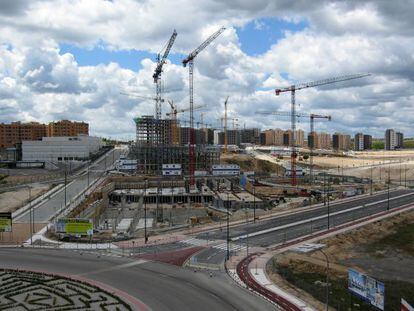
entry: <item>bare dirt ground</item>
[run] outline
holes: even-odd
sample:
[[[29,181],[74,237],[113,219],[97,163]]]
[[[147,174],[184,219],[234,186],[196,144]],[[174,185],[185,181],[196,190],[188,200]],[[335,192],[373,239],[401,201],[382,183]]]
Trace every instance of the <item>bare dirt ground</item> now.
[[[225,154],[221,156],[221,162],[228,164],[238,164],[243,171],[254,171],[258,173],[272,173],[283,176],[284,170],[281,165],[276,163],[276,158],[274,162],[270,162],[267,158],[253,158],[252,156],[245,154]]]
[[[380,280],[403,281],[413,283],[414,277],[414,242],[412,238],[412,232],[403,232],[410,226],[414,225],[414,211],[410,211],[354,230],[350,232],[339,234],[333,237],[320,241],[327,246],[323,249],[329,259],[330,263],[329,275],[334,279],[346,277],[348,267],[353,267],[363,271]],[[303,273],[313,272],[322,274],[326,274],[326,260],[321,252],[317,251],[311,253],[303,253],[287,252],[274,257],[280,265],[289,267],[296,272]],[[268,270],[269,276],[275,283],[312,304],[317,310],[322,309],[320,302],[304,291],[293,286],[278,274]]]
[[[372,173],[373,180],[383,181],[388,179],[388,172],[390,172],[390,177],[393,182],[400,180],[400,174],[402,182],[405,179],[410,180],[414,180],[414,150],[388,151],[381,150],[377,151],[355,152],[354,156],[345,157],[341,156],[314,156],[314,164],[316,168],[330,170],[331,173],[348,175],[352,176],[370,178]],[[309,164],[309,160],[305,161],[301,161],[298,163]]]
[[[26,241],[30,238],[30,224],[22,223],[14,223],[13,222],[12,227],[13,232],[9,233],[10,232],[4,232],[0,233],[0,245],[18,245]],[[43,228],[46,224],[36,223],[35,222],[33,233],[37,232]]]
[[[332,263],[332,270],[334,274],[337,273],[341,274],[346,272],[347,267],[342,264],[347,262],[352,259],[363,258],[372,256],[382,258],[382,250],[374,250],[370,248],[367,252],[366,246],[383,238],[390,234],[394,233],[399,226],[403,226],[409,223],[414,223],[414,211],[410,211],[384,220],[373,223],[346,233],[339,234],[334,237],[323,240],[319,243],[327,244],[324,250]],[[292,260],[300,260],[314,263],[320,265],[323,270],[326,264],[325,257],[319,252],[315,252],[311,254],[301,254],[292,252],[288,252],[278,257],[278,260],[286,263]],[[400,277],[404,279],[407,275],[404,272]],[[414,258],[412,258],[412,264],[414,270]]]
[[[28,188],[24,188],[15,191],[11,191],[5,192],[0,194],[0,212],[12,212],[29,202],[29,192]],[[38,184],[34,184],[36,185],[31,185],[31,196],[32,200],[35,198],[48,191],[51,185]]]

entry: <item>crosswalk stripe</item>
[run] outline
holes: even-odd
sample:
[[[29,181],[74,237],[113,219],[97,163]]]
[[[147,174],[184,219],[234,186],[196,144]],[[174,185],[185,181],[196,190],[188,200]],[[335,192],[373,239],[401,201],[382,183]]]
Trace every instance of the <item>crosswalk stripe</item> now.
[[[186,244],[198,246],[206,246],[208,245],[207,240],[200,239],[194,238],[189,238],[191,239],[182,240],[181,242]],[[247,249],[247,247],[243,245],[230,243],[229,248],[230,251],[242,251]],[[227,250],[227,245],[225,242],[220,244],[215,245],[213,244],[208,244],[213,248],[214,248],[222,250]],[[214,244],[214,241],[209,242]]]

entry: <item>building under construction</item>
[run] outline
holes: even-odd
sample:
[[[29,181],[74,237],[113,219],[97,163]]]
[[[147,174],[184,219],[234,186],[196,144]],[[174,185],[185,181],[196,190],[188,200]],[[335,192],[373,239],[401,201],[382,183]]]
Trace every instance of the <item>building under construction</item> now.
[[[177,132],[181,136],[179,125],[175,120],[163,119],[156,119],[152,116],[143,116],[134,119],[136,126],[136,144],[131,148],[129,157],[137,160],[137,173],[143,174],[162,175],[162,164],[181,164],[183,175],[189,175],[189,148],[186,141],[180,137],[176,137]],[[195,151],[195,170],[209,170],[213,164],[218,164],[220,161],[220,148],[216,146],[201,144],[196,146]]]

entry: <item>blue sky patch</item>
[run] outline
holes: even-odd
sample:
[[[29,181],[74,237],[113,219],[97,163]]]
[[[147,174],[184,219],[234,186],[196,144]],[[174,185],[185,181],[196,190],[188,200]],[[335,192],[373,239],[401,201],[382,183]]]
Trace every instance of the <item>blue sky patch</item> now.
[[[309,25],[305,20],[298,23],[290,22],[275,18],[263,18],[252,21],[243,27],[236,27],[236,31],[240,41],[242,51],[249,55],[254,56],[262,54],[269,50],[271,46],[281,39],[285,38],[285,31],[297,32],[304,29]]]
[[[252,21],[243,27],[236,27],[237,34],[241,43],[241,48],[247,55],[254,56],[262,54],[269,50],[269,48],[279,40],[285,37],[285,31],[297,32],[302,30],[308,26],[307,22],[293,23],[274,18],[263,18]],[[69,44],[60,44],[60,54],[69,53],[73,54],[75,59],[80,66],[95,66],[101,64],[108,64],[111,62],[117,62],[121,67],[137,71],[142,68],[140,63],[142,59],[149,58],[155,61],[157,55],[146,51],[130,50],[112,51],[105,48],[105,44],[102,43],[91,49],[80,48]],[[181,61],[186,55],[178,53],[170,53],[169,60],[175,64],[181,64]]]

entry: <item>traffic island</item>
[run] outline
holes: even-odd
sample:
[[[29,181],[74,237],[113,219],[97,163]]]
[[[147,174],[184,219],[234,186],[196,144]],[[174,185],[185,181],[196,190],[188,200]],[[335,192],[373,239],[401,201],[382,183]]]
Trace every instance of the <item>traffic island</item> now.
[[[87,282],[62,276],[36,272],[19,270],[0,269],[0,310],[87,310],[133,310],[132,305],[140,310],[146,310],[146,306],[136,300],[133,304],[128,303],[113,293],[114,289],[110,289],[111,292]]]

